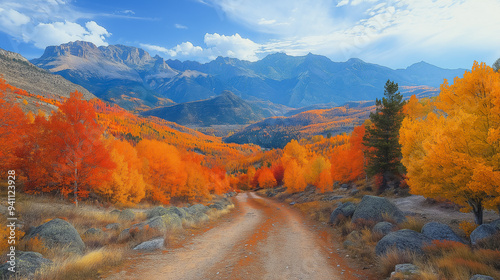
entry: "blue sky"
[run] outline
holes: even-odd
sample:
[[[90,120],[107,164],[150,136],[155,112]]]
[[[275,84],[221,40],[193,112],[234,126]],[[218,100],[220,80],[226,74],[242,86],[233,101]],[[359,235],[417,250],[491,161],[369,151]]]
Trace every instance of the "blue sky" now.
[[[352,57],[394,68],[404,68],[416,62],[423,61],[445,68],[470,68],[474,60],[483,61],[490,65],[500,56],[500,0],[395,0],[391,1],[365,0],[168,0],[161,1],[103,0],[98,1],[84,0],[0,0],[0,48],[20,53],[30,59],[41,56],[45,47],[77,40],[90,41],[97,45],[121,44],[144,48],[153,55],[157,54],[167,59],[192,60],[206,62],[218,56],[225,56],[254,61],[274,52],[284,52],[290,55],[304,55],[310,52],[326,56],[335,61],[345,61]]]

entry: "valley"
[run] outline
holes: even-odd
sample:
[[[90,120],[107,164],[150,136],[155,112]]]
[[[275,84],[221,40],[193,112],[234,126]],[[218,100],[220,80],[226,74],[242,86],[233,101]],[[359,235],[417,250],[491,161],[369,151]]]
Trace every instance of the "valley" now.
[[[395,70],[353,58],[345,62],[334,62],[320,55],[290,56],[279,52],[253,62],[220,56],[208,63],[162,59],[138,48],[121,45],[97,46],[89,42],[78,41],[46,48],[43,57],[29,61],[18,54],[0,50],[0,170],[16,174],[18,181],[0,182],[5,190],[17,186],[21,199],[19,213],[20,227],[14,230],[20,260],[31,264],[10,275],[6,255],[1,256],[0,276],[42,279],[163,279],[434,279],[472,279],[477,274],[499,276],[498,182],[500,173],[497,168],[500,116],[498,105],[499,72],[484,64],[475,62],[471,70],[439,68],[423,62]],[[8,218],[11,212],[0,206],[0,215]],[[3,230],[0,236],[6,242],[9,233]],[[482,94],[474,94],[479,83]],[[2,252],[10,250],[3,242]]]

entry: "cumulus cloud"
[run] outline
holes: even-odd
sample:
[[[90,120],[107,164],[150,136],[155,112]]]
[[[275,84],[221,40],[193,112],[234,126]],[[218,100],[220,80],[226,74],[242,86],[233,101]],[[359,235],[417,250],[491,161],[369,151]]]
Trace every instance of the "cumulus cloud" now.
[[[84,18],[91,18],[92,15],[82,13],[77,11],[67,2],[63,0],[22,0],[12,1],[6,0],[0,9],[0,29],[18,40],[28,43],[32,43],[39,48],[44,48],[50,45],[56,45],[69,42],[69,41],[82,40],[91,42],[99,46],[107,45],[106,40],[111,34],[105,28],[94,21],[87,21],[82,25],[76,22]],[[133,11],[126,11],[129,15]]]
[[[193,45],[191,42],[184,42],[172,48],[167,48],[155,45],[147,44],[140,44],[140,46],[150,51],[161,53],[173,58],[180,59],[195,59],[201,61],[205,61],[212,60],[219,56],[238,58],[239,59],[253,61],[260,59],[257,55],[262,51],[263,46],[252,41],[252,40],[242,37],[238,34],[230,35],[232,36],[221,35],[217,33],[206,33],[204,37],[205,48]]]
[[[67,22],[41,23],[34,27],[33,32],[28,36],[28,40],[33,42],[36,47],[43,48],[52,45],[57,45],[68,42],[78,40],[92,42],[98,46],[109,45],[105,42],[105,38],[111,35],[107,30],[93,21],[87,22],[85,27],[73,22]]]

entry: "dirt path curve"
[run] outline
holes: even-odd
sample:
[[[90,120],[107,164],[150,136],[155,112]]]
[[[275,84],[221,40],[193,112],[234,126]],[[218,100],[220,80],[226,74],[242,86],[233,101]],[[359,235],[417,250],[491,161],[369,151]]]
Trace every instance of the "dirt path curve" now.
[[[200,235],[193,237],[185,246],[161,252],[141,255],[134,257],[130,265],[119,272],[112,275],[108,279],[143,279],[147,280],[160,279],[277,279],[357,279],[339,256],[335,253],[331,243],[321,238],[319,230],[315,230],[313,225],[309,225],[296,210],[287,205],[265,198],[259,197],[251,193],[242,193],[235,198],[235,214],[228,219]]]

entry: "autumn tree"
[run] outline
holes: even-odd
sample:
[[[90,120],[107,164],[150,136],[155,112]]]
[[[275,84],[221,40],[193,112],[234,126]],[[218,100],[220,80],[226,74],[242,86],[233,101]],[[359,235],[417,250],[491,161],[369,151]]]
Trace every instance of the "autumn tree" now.
[[[405,103],[402,96],[398,91],[398,84],[388,80],[384,88],[384,96],[382,100],[376,99],[376,111],[369,115],[373,126],[366,127],[366,131],[363,144],[370,149],[366,150],[368,160],[366,167],[367,174],[371,176],[377,174],[382,175],[383,180],[379,190],[384,191],[390,178],[394,176],[400,176],[403,172],[401,162],[401,147],[399,143],[399,128],[404,117],[402,110]]]
[[[295,159],[292,159],[287,162],[285,166],[284,180],[284,185],[289,193],[294,193],[299,192],[305,190],[307,184],[304,176],[304,172],[303,167],[299,165]]]
[[[412,193],[434,198],[446,199],[465,207],[464,209],[474,213],[476,223],[480,225],[483,221],[483,209],[497,207],[500,203],[500,74],[484,64],[475,62],[470,72],[465,72],[463,78],[455,78],[454,83],[450,86],[446,80],[441,86],[441,92],[435,104],[436,110],[421,118],[417,118],[409,116],[403,121],[400,134],[400,141],[402,145],[403,163],[407,169],[408,183]]]
[[[148,185],[147,189],[148,195],[153,201],[159,202],[164,204],[168,204],[171,198],[177,195],[179,191],[183,188],[186,183],[187,178],[187,174],[179,152],[175,147],[166,143],[155,140],[142,140],[136,147],[139,157],[143,159],[144,172],[145,178]]]
[[[51,116],[49,123],[46,137],[50,140],[49,152],[54,154],[54,175],[61,190],[64,195],[73,194],[75,205],[78,206],[78,196],[87,196],[91,188],[109,179],[110,172],[115,166],[110,158],[109,153],[104,144],[102,136],[103,130],[100,125],[96,122],[96,115],[92,104],[82,99],[83,95],[75,90],[70,96],[59,108],[57,112]]]
[[[134,205],[141,201],[145,196],[146,183],[145,183],[142,172],[142,162],[138,157],[136,149],[126,141],[112,140],[108,145],[112,160],[116,166],[111,175],[109,181],[104,181],[101,185],[96,187],[96,192],[100,195],[115,203],[120,203],[124,205]]]
[[[258,179],[258,183],[260,188],[271,188],[276,186],[276,179],[275,179],[272,171],[268,168],[261,168],[262,171],[259,174]]]
[[[14,169],[19,167],[19,158],[16,156],[15,151],[20,148],[23,144],[26,132],[25,129],[27,125],[28,121],[21,109],[12,99],[12,93],[4,79],[0,77],[0,158],[2,159],[0,162],[0,171],[4,171],[8,169]]]
[[[365,134],[365,125],[355,127],[349,139],[348,143],[342,145],[336,146],[330,160],[331,164],[331,175],[333,180],[342,183],[348,183],[356,180],[363,176],[364,176],[364,171],[365,159],[364,154],[365,148],[363,144],[363,138]]]

